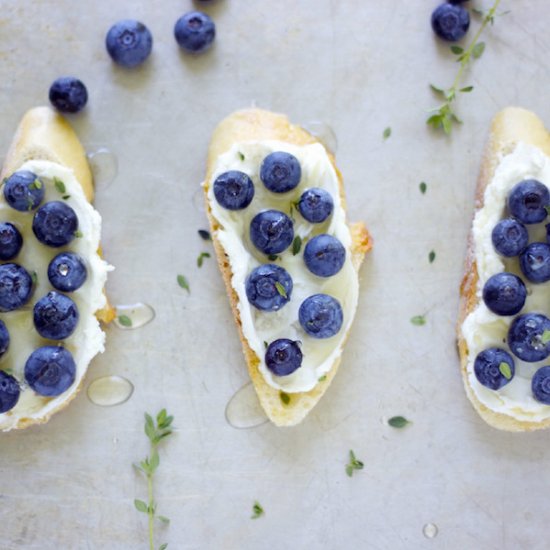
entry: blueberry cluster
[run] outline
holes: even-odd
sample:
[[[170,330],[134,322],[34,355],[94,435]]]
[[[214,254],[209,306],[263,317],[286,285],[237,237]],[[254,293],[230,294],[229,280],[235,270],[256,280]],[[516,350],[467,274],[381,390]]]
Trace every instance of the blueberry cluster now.
[[[17,211],[33,213],[32,229],[37,241],[51,248],[65,247],[78,235],[78,218],[73,209],[64,202],[52,201],[42,204],[45,194],[44,181],[29,171],[18,171],[5,180],[3,186],[4,198],[9,206]],[[62,251],[50,261],[47,272],[48,278],[54,289],[36,301],[33,310],[34,327],[40,336],[48,340],[61,341],[68,337],[75,331],[79,318],[78,308],[70,297],[60,292],[73,292],[83,285],[87,277],[86,265],[78,255],[69,251]],[[23,266],[13,262],[19,254],[24,244],[22,235],[14,224],[0,221],[0,260],[5,263],[0,263],[0,311],[5,313],[17,310],[26,305],[31,299],[35,285],[33,278]],[[27,384],[38,394],[49,397],[59,395],[68,389],[74,381],[77,367],[70,352],[63,347],[49,345],[37,348],[27,360],[24,369],[24,377]],[[15,377],[4,370],[0,370],[0,413],[5,413],[17,404],[21,390],[20,384]],[[4,321],[0,320],[0,358],[7,352],[10,344],[10,334]]]
[[[273,263],[265,263],[252,270],[245,282],[245,291],[250,304],[259,310],[266,312],[277,312],[290,301],[293,289],[292,277],[284,268]],[[256,213],[251,221],[249,231],[250,243],[271,261],[287,251],[295,239],[293,218],[280,210],[268,209]],[[298,320],[305,333],[314,338],[330,338],[340,331],[343,321],[342,307],[337,299],[326,294],[314,294],[303,301],[299,308]],[[327,278],[339,273],[344,264],[347,252],[341,242],[332,235],[322,233],[311,238],[304,247],[303,260],[307,269],[316,277]],[[286,152],[276,151],[266,156],[260,166],[259,179],[269,192],[281,195],[296,190],[302,179],[302,171],[298,158]],[[252,203],[255,193],[254,184],[250,176],[240,171],[232,170],[223,173],[216,178],[213,185],[214,197],[221,207],[234,211],[243,210]],[[268,344],[265,355],[266,366],[277,376],[287,376],[301,367],[303,357],[298,341],[282,338]],[[296,204],[298,212],[308,223],[319,224],[330,218],[334,208],[334,200],[328,192],[320,188],[310,188],[303,192]]]
[[[507,203],[510,216],[500,221],[492,230],[492,242],[495,249],[501,256],[508,258],[517,258],[518,270],[526,280],[534,284],[541,284],[550,281],[550,224],[546,225],[547,242],[529,242],[528,226],[538,224],[546,220],[550,206],[550,193],[545,184],[533,179],[527,179],[516,184],[509,193]],[[518,275],[508,272],[501,272],[490,277],[483,286],[482,296],[484,303],[490,311],[501,316],[516,316],[511,324],[507,336],[507,343],[513,355],[523,361],[532,363],[545,360],[550,354],[550,318],[540,313],[528,312],[518,315],[524,307],[528,292],[524,280]],[[490,389],[497,390],[509,383],[515,375],[514,357],[505,350],[498,348],[488,348],[477,355],[474,365],[474,372],[479,382]],[[542,403],[550,405],[550,366],[544,366],[537,371],[532,380],[532,392],[535,399]]]
[[[147,26],[137,20],[125,19],[117,22],[109,29],[105,41],[106,49],[114,62],[126,68],[131,68],[142,64],[151,54],[153,43],[153,37]],[[184,50],[191,53],[200,53],[206,51],[213,43],[215,36],[215,25],[212,19],[205,13],[198,11],[193,11],[185,14],[176,21],[174,28],[174,37],[179,46]]]
[[[108,31],[105,38],[105,47],[110,57],[116,64],[126,68],[134,68],[144,63],[150,55],[153,47],[153,37],[148,27],[139,21],[132,19],[125,19],[116,22]],[[204,52],[211,47],[215,37],[215,25],[212,19],[206,14],[199,11],[193,11],[185,14],[176,21],[174,28],[174,37],[178,45],[186,52],[196,54]],[[49,94],[49,100],[56,109],[64,113],[77,113],[84,108],[88,100],[88,93],[85,84],[79,79],[73,76],[64,76],[55,80],[50,87]]]

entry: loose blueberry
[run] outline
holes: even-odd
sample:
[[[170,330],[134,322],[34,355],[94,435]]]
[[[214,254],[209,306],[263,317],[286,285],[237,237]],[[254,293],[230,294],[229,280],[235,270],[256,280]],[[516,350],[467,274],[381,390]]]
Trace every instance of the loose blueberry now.
[[[290,300],[293,286],[292,278],[284,268],[271,264],[265,264],[254,269],[246,279],[245,288],[248,300],[255,307],[260,310],[267,311],[276,311],[283,307]]]
[[[10,263],[0,265],[0,310],[5,312],[15,310],[26,304],[31,297],[32,285],[32,278],[24,268],[17,264]]]
[[[238,210],[246,208],[251,202],[254,196],[254,186],[252,181],[248,175],[239,171],[232,170],[224,173],[217,177],[214,182],[213,189],[216,200],[222,207],[231,210]]]
[[[532,379],[532,392],[535,399],[543,404],[550,405],[550,366],[544,366],[537,370]]]
[[[44,197],[45,191],[43,182],[33,173],[27,170],[21,170],[14,173],[4,181],[4,196],[8,204],[15,209],[23,212],[32,210],[38,207]]]
[[[517,314],[523,307],[525,303],[527,292],[525,285],[521,279],[512,273],[502,272],[494,275],[489,278],[485,284],[483,290],[483,299],[486,305],[492,312],[502,316],[508,316]]]
[[[290,154],[285,152],[273,152],[263,159],[260,170],[260,178],[268,190],[277,193],[285,193],[297,187],[301,178],[301,167],[297,158]]]
[[[548,339],[546,334],[543,338],[544,333],[550,332],[550,319],[541,314],[535,313],[529,313],[518,316],[512,323],[508,332],[508,343],[513,353],[519,358],[527,362],[535,362],[543,360],[550,355],[550,341],[544,344]]]
[[[512,356],[504,350],[497,348],[489,348],[479,353],[476,358],[474,364],[474,372],[477,379],[483,386],[493,390],[497,390],[509,383],[514,376],[515,372],[515,365]],[[504,367],[502,363],[508,364],[508,368]]]
[[[333,336],[338,333],[341,328],[343,320],[343,314],[341,306],[338,300],[331,296],[324,294],[315,294],[303,301],[299,309],[299,322],[306,333],[315,338],[328,338]]]
[[[257,214],[252,220],[250,226],[250,238],[255,247],[264,253],[268,255],[278,254],[284,251],[292,242],[294,238],[293,221],[285,214],[277,210],[266,210]]]
[[[550,280],[550,245],[546,243],[536,242],[528,245],[519,257],[520,268],[525,277],[530,281],[534,283],[542,283]]]
[[[78,219],[76,214],[73,209],[64,202],[57,201],[53,201],[45,204],[36,211],[33,220],[32,229],[37,239],[42,243],[51,247],[60,247],[65,245],[73,240],[78,229]]]
[[[10,337],[9,332],[4,322],[0,320],[0,357],[4,355],[8,349],[10,342]]]
[[[313,274],[322,277],[329,277],[334,275],[340,271],[344,265],[346,253],[345,249],[339,240],[332,236],[325,234],[314,236],[306,245],[304,251],[304,260],[307,267]]]
[[[456,5],[445,3],[437,7],[433,12],[431,18],[432,29],[438,37],[446,41],[455,42],[463,38],[469,28],[470,22],[470,17],[468,11],[460,5]]]
[[[71,353],[63,347],[59,346],[44,346],[35,350],[30,356],[25,364],[24,375],[27,382],[32,389],[37,393],[44,396],[58,396],[68,389],[73,383],[75,379],[76,369],[76,365]]]
[[[88,93],[86,87],[82,81],[74,77],[60,77],[53,82],[49,91],[49,99],[52,104],[58,111],[66,113],[76,113],[84,108],[88,100]]]
[[[266,366],[271,372],[277,376],[286,376],[291,374],[297,370],[301,365],[303,356],[297,341],[293,341],[289,339],[279,339],[272,342],[268,347],[266,351],[265,358]]]
[[[48,267],[48,278],[53,287],[60,291],[71,292],[76,290],[81,287],[86,280],[87,276],[87,269],[85,264],[81,257],[74,253],[70,252],[62,252],[55,257],[50,263]]]
[[[198,53],[206,51],[213,43],[215,36],[215,25],[212,19],[204,13],[198,11],[194,11],[185,14],[177,20],[174,29],[174,36],[179,46],[189,52],[194,53]]]
[[[0,260],[10,260],[16,257],[20,252],[23,242],[21,234],[17,228],[10,223],[4,222],[0,224]]]
[[[542,222],[547,216],[546,206],[550,205],[550,193],[547,187],[537,180],[532,179],[522,181],[515,185],[510,192],[508,199],[508,206],[511,214],[521,222],[525,224],[532,224]]]
[[[77,325],[79,318],[79,313],[76,305],[71,298],[55,291],[51,291],[35,303],[33,314],[34,325],[37,331],[42,337],[55,340],[65,339],[73,333]]]
[[[114,24],[109,30],[106,36],[106,48],[113,61],[118,64],[128,68],[137,66],[144,62],[151,53],[153,40],[151,33],[147,27],[139,21],[133,20],[121,20]]]
[[[522,223],[512,218],[508,218],[500,221],[494,228],[492,232],[492,242],[495,249],[499,254],[505,257],[513,257],[519,255],[525,248],[528,244],[529,238],[527,229]]]
[[[332,196],[326,190],[319,188],[312,188],[307,190],[302,194],[298,203],[298,209],[303,217],[308,221],[312,223],[319,223],[323,222],[332,214],[334,206]]]
[[[5,372],[0,370],[0,414],[4,413],[15,407],[19,399],[20,393],[20,387],[16,379],[12,376]]]

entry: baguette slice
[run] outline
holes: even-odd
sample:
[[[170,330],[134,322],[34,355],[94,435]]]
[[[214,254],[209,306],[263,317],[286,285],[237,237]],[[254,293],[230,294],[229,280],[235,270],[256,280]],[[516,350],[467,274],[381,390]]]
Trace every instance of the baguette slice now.
[[[51,108],[45,106],[32,108],[25,114],[17,129],[5,159],[0,175],[0,181],[9,176],[28,160],[46,160],[60,164],[73,170],[76,178],[81,185],[88,202],[93,203],[94,193],[93,177],[87,159],[86,153],[75,132],[67,120]],[[107,300],[105,307],[96,312],[96,318],[106,324],[114,320],[117,313]]]
[[[502,158],[511,153],[520,142],[537,147],[546,155],[550,156],[550,135],[543,123],[535,114],[522,108],[508,107],[497,114],[493,119],[480,170],[475,197],[476,212],[483,207],[485,190],[491,181]],[[468,241],[464,275],[460,287],[460,297],[457,327],[457,341],[463,380],[468,397],[481,417],[491,426],[503,430],[516,432],[538,430],[550,426],[550,418],[539,422],[523,421],[499,412],[493,411],[479,401],[469,382],[466,368],[469,360],[469,351],[462,332],[462,326],[465,319],[477,306],[480,300],[477,289],[479,277],[475,256],[473,233],[470,233]]]
[[[318,143],[317,139],[302,128],[289,122],[286,116],[259,109],[248,109],[235,112],[223,120],[214,131],[209,147],[206,178],[204,188],[208,216],[218,263],[224,280],[239,333],[248,370],[261,404],[270,420],[277,426],[290,426],[299,423],[315,405],[325,392],[336,373],[340,362],[340,357],[333,364],[322,383],[318,383],[311,391],[292,394],[288,404],[282,403],[281,392],[268,384],[259,370],[260,359],[251,348],[243,333],[238,307],[239,298],[232,284],[232,273],[230,263],[225,251],[217,237],[217,232],[221,225],[214,216],[210,207],[207,194],[212,182],[213,171],[218,157],[230,149],[235,143],[246,141],[276,140],[300,146],[309,144]],[[357,273],[365,256],[372,246],[372,240],[364,224],[360,222],[349,226],[352,237],[351,253],[353,267]],[[345,200],[342,177],[335,164],[334,156],[327,150],[328,155],[337,175],[341,200],[345,209]]]
[[[51,161],[71,170],[82,187],[86,199],[91,203],[94,197],[93,177],[89,167],[85,151],[76,134],[68,122],[60,115],[49,107],[37,107],[28,111],[22,119],[17,129],[3,165],[0,177],[1,181],[16,171],[27,161]],[[81,387],[84,376],[83,374],[79,384],[62,394],[63,399],[54,408],[50,408],[44,415],[34,414],[29,417],[22,416],[16,419],[10,418],[10,411],[0,416],[0,430],[21,429],[36,424],[41,424],[47,422],[53,414],[64,408],[76,395]],[[115,318],[116,312],[106,299],[105,305],[95,312],[96,319],[104,323],[109,323]],[[4,200],[2,193],[0,200]],[[102,251],[98,250],[100,257]]]

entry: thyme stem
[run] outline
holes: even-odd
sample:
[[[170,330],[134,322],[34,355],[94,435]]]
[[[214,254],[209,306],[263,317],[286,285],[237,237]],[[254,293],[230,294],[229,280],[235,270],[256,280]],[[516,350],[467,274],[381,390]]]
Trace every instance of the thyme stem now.
[[[155,550],[154,545],[154,510],[153,506],[154,501],[153,490],[153,473],[147,473],[148,493],[148,518],[149,538],[149,542],[150,550]],[[151,446],[153,447],[153,443]]]

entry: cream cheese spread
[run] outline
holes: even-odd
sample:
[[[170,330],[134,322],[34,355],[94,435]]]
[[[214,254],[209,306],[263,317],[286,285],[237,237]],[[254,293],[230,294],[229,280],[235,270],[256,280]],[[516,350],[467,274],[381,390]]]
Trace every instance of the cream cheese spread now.
[[[61,180],[65,187],[66,202],[77,214],[81,236],[74,239],[66,247],[52,248],[41,244],[35,237],[32,231],[33,212],[20,212],[9,207],[5,201],[0,202],[0,221],[8,221],[16,226],[23,236],[23,247],[13,262],[23,266],[30,274],[36,273],[36,282],[31,301],[21,309],[0,314],[0,318],[7,326],[10,336],[9,350],[0,359],[0,369],[7,370],[20,382],[21,390],[19,401],[14,408],[0,416],[0,429],[7,430],[14,428],[21,419],[40,419],[46,417],[61,406],[78,388],[90,362],[97,353],[104,351],[105,336],[94,314],[107,303],[103,291],[108,271],[114,269],[98,256],[101,227],[101,216],[86,199],[81,186],[70,169],[50,161],[32,160],[21,166],[20,170],[29,170],[37,175],[45,186],[45,196],[42,204],[51,201],[64,199],[54,183],[54,178]],[[76,364],[76,375],[74,383],[67,391],[56,397],[44,397],[36,393],[24,382],[24,366],[30,354],[38,347],[59,344],[42,338],[34,328],[32,310],[35,303],[49,291],[54,290],[47,277],[47,269],[50,261],[62,251],[72,251],[84,259],[87,269],[87,279],[79,289],[68,294],[77,305],[80,317],[76,329],[72,335],[60,343],[71,352]]]
[[[494,249],[491,236],[494,226],[506,216],[506,205],[508,193],[515,184],[523,180],[533,178],[550,187],[550,158],[537,148],[520,142],[513,152],[504,156],[495,171],[494,177],[485,190],[483,207],[477,211],[473,224],[473,243],[479,278],[477,292],[479,303],[462,324],[462,332],[468,348],[469,360],[467,367],[468,381],[477,399],[484,405],[495,412],[505,414],[521,421],[540,422],[550,417],[550,407],[535,400],[531,390],[531,380],[537,369],[550,363],[550,358],[536,363],[525,362],[514,356],[515,366],[515,376],[510,382],[497,391],[492,390],[479,383],[474,373],[474,361],[479,352],[490,347],[499,347],[511,353],[507,344],[507,332],[515,316],[503,317],[492,313],[484,303],[481,297],[483,286],[489,277],[503,271],[511,272],[521,276],[517,258],[502,258]],[[535,312],[550,316],[550,283],[534,284],[522,277],[527,287],[527,299],[522,313]],[[546,242],[545,224],[527,225],[530,241]]]
[[[322,144],[298,146],[278,141],[250,141],[235,144],[218,158],[212,174],[212,181],[228,170],[238,170],[247,174],[254,183],[255,193],[252,203],[244,210],[232,211],[222,208],[215,199],[212,184],[208,189],[207,194],[212,213],[221,226],[216,235],[229,258],[232,274],[232,285],[239,298],[238,307],[243,333],[250,347],[260,359],[259,368],[268,385],[289,393],[310,391],[339,358],[356,310],[358,298],[358,277],[351,260],[352,240],[340,195],[337,175]],[[266,209],[278,209],[294,219],[294,234],[301,237],[303,244],[299,254],[293,255],[292,246],[271,262],[249,241],[250,220],[259,212]],[[260,311],[249,303],[245,290],[246,278],[255,267],[267,263],[273,263],[284,268],[292,276],[293,288],[290,301],[277,312]],[[343,325],[335,336],[325,339],[316,339],[305,333],[298,321],[298,311],[301,304],[307,297],[319,293],[329,294],[340,302],[343,312]],[[346,251],[345,264],[336,275],[327,278],[317,277],[308,271],[302,257],[305,244],[314,236],[323,233],[329,234],[340,240]],[[268,191],[259,178],[260,165],[266,156],[276,150],[293,154],[300,163],[302,171],[301,183],[289,193],[278,194]],[[268,370],[264,359],[266,344],[279,338],[287,338],[300,341],[303,360],[301,367],[288,376],[278,377]],[[330,193],[334,201],[334,212],[324,223],[313,224],[304,220],[294,206],[304,191],[313,187],[323,188]]]

